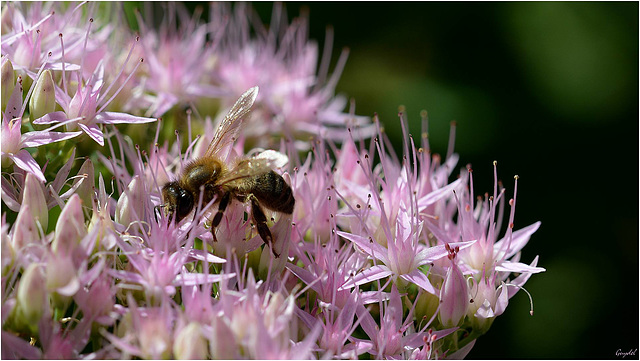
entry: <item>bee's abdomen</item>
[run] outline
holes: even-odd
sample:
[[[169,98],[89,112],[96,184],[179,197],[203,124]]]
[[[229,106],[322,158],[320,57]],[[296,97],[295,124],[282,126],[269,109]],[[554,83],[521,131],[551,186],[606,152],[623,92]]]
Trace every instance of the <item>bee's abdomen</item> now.
[[[271,210],[283,213],[289,214],[293,213],[295,202],[291,188],[284,180],[281,176],[273,171],[271,171],[262,175],[256,176],[254,186],[252,190],[253,195],[260,201],[261,205]]]

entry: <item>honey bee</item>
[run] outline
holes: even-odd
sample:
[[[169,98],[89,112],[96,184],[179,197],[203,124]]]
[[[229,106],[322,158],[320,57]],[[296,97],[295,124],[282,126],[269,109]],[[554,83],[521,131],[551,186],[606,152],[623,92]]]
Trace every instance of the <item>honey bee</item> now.
[[[178,180],[167,183],[162,188],[163,208],[170,221],[179,222],[190,214],[198,203],[202,194],[202,205],[210,203],[214,198],[218,208],[211,222],[211,232],[216,242],[215,228],[220,224],[224,212],[231,201],[250,202],[252,219],[262,240],[271,247],[275,257],[279,256],[273,249],[273,239],[263,208],[286,214],[292,214],[295,204],[291,188],[280,175],[273,171],[275,160],[267,158],[244,158],[236,161],[230,166],[223,161],[225,151],[234,143],[243,123],[244,117],[249,113],[258,93],[258,87],[254,87],[243,93],[224,118],[216,131],[212,140],[203,156],[187,164]]]

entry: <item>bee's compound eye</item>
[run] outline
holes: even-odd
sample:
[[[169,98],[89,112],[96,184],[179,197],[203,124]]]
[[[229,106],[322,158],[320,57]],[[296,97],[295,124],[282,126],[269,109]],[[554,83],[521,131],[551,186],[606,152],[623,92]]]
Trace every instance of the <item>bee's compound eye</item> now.
[[[176,209],[177,217],[177,221],[179,221],[188,215],[191,211],[194,205],[193,200],[193,196],[187,191],[183,189],[180,189],[177,200],[177,205]]]

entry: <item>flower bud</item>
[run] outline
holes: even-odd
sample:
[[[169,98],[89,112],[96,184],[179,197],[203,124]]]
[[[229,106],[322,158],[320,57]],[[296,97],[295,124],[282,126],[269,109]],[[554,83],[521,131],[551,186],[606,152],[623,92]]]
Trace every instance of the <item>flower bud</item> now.
[[[496,308],[497,296],[496,288],[494,282],[483,278],[472,287],[472,293],[474,296],[474,302],[470,303],[467,313],[472,321],[474,328],[481,332],[486,332],[491,325],[496,316],[495,309]]]
[[[415,312],[416,318],[420,323],[420,320],[425,320],[422,322],[426,322],[430,320],[438,310],[439,300],[438,296],[427,292],[422,292],[418,298],[416,305]]]
[[[44,276],[40,265],[32,262],[27,268],[22,277],[18,286],[17,299],[18,310],[20,319],[31,328],[37,328],[38,323],[44,312],[44,308],[46,305],[46,293]]]
[[[169,359],[171,355],[171,331],[162,317],[148,317],[143,319],[141,327],[138,334],[138,338],[143,358],[154,359]]]
[[[144,193],[145,191],[143,182],[141,180],[139,175],[136,175],[129,184],[127,189],[120,197],[117,203],[115,217],[116,222],[126,226],[135,220],[144,220]]]
[[[101,248],[109,250],[113,248],[116,244],[116,238],[114,235],[114,223],[110,217],[107,210],[101,207],[99,208],[94,207],[94,208],[88,229],[89,233],[93,231],[95,227],[99,228],[96,237],[96,242]]]
[[[47,263],[46,284],[47,290],[51,292],[56,292],[62,296],[71,296],[75,294],[79,288],[80,284],[76,276],[76,271],[70,254],[52,254]]]
[[[1,158],[2,168],[12,166],[13,161],[7,153],[18,153],[21,148],[21,122],[19,118],[15,118],[8,121],[5,119],[2,120],[2,132],[0,133],[1,139],[0,145],[2,152]]]
[[[226,324],[224,317],[220,317],[218,318],[214,318],[212,324],[212,333],[209,339],[210,352],[213,359],[238,359],[239,355],[238,356],[239,347],[236,342],[233,330]],[[251,324],[247,324],[246,327],[251,327]]]
[[[442,325],[448,328],[458,326],[466,313],[469,302],[469,295],[467,282],[458,266],[454,262],[449,269],[440,292],[440,304],[439,318]]]
[[[22,104],[23,86],[24,86],[22,77],[18,76],[15,83],[13,90],[8,97],[8,100],[3,105],[4,107],[3,112],[3,120],[12,120],[17,117],[18,129],[20,129],[19,125],[21,124],[22,115]],[[4,80],[2,80],[2,84],[4,87]],[[5,148],[3,146],[3,151]]]
[[[14,4],[9,3],[9,4],[5,3],[2,5],[1,18],[1,33],[3,36],[14,30],[13,21],[16,14]]]
[[[74,182],[74,187],[77,183],[82,182],[77,188],[75,193],[79,195],[81,199],[83,204],[89,206],[92,204],[92,200],[94,192],[95,184],[94,172],[95,173],[93,164],[90,158],[87,158],[83,164],[78,172],[78,177]]]
[[[188,325],[179,331],[173,345],[173,352],[176,359],[186,360],[189,359],[203,359],[207,358],[207,347],[206,340],[203,338],[200,324],[193,322]]]
[[[0,253],[1,267],[1,274],[3,278],[8,276],[8,273],[11,271],[15,256],[15,251],[12,244],[11,245],[11,240],[8,234],[8,225],[4,224],[4,220],[1,228],[0,226],[0,235],[1,239],[0,241],[1,249]]]
[[[17,252],[30,244],[35,243],[40,239],[37,227],[29,205],[23,204],[20,209],[15,223],[14,224],[11,238],[13,247]]]
[[[31,120],[37,119],[47,114],[55,111],[56,104],[55,99],[55,88],[51,70],[48,69],[43,71],[37,81],[29,102],[30,116]]]
[[[13,68],[11,63],[6,57],[2,57],[4,61],[1,68],[1,99],[2,105],[6,107],[13,91],[15,86],[15,78]],[[4,10],[3,13],[4,16]],[[4,111],[4,109],[1,110]]]
[[[81,240],[87,233],[84,223],[84,218],[80,198],[77,194],[73,194],[69,199],[61,213],[56,224],[54,239],[52,243],[52,249],[54,253],[58,253],[62,252],[69,253],[78,245]]]
[[[25,184],[23,190],[22,206],[28,205],[36,223],[39,222],[44,232],[46,232],[48,225],[48,208],[45,200],[43,184],[38,180],[36,176],[31,173],[27,173]]]

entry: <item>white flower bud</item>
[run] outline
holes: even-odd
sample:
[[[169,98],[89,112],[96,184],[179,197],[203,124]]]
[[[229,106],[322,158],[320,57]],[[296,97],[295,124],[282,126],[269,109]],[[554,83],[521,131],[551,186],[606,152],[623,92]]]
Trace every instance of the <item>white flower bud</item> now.
[[[55,99],[55,87],[51,71],[48,69],[42,72],[37,81],[29,102],[30,116],[31,120],[37,119],[47,114],[55,111],[56,104]]]
[[[161,317],[156,317],[154,318],[148,318],[144,319],[143,323],[138,335],[141,350],[144,358],[153,359],[168,359],[171,355],[171,335],[166,323]]]
[[[56,224],[54,239],[52,243],[52,249],[54,253],[58,253],[62,252],[69,253],[77,246],[83,237],[88,233],[84,223],[84,218],[80,198],[77,194],[73,194],[69,199],[61,213]]]
[[[144,185],[139,175],[136,175],[129,184],[127,189],[120,197],[117,203],[115,217],[116,222],[126,226],[130,224],[131,221],[144,219]]]
[[[5,57],[2,59],[5,60],[1,68],[1,102],[4,108],[8,103],[8,101],[12,94],[16,83],[14,72],[11,62]],[[3,107],[2,112],[6,111]],[[4,16],[4,10],[3,13]]]
[[[38,180],[36,176],[31,173],[27,173],[25,184],[23,189],[22,206],[28,205],[36,223],[39,222],[44,232],[46,232],[48,225],[48,208],[45,200],[43,184]]]
[[[195,359],[203,359],[207,358],[207,347],[206,340],[203,338],[200,324],[193,322],[188,325],[179,331],[173,345],[174,358],[182,360]]]
[[[44,312],[44,308],[46,305],[46,292],[44,276],[40,264],[31,263],[23,274],[18,285],[17,301],[19,316],[25,324],[36,327]]]
[[[53,254],[47,262],[46,283],[47,290],[51,292],[56,292],[63,296],[71,296],[75,294],[79,288],[80,285],[76,275],[76,271],[70,254]]]

